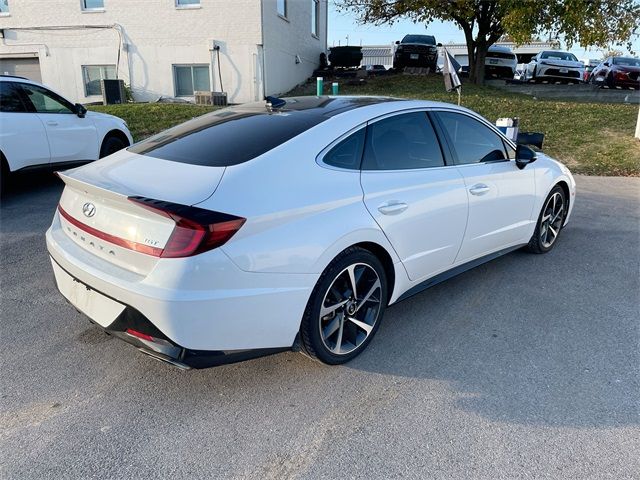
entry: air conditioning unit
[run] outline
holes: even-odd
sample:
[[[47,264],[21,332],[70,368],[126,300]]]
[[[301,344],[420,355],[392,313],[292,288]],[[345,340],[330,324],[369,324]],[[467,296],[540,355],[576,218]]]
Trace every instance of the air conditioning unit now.
[[[227,98],[227,93],[225,92],[212,92],[212,99],[213,105],[218,106],[227,106],[228,103]]]
[[[194,93],[195,101],[196,105],[212,105],[212,92],[206,91],[195,91]]]
[[[103,100],[103,104],[105,105],[126,103],[126,96],[124,84],[124,81],[120,79],[103,79],[101,82],[101,88]]]

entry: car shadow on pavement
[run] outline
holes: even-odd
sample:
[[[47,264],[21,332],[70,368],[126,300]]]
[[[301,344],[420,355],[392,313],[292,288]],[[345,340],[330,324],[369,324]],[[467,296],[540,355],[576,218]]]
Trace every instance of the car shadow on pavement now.
[[[572,242],[570,237],[582,234],[568,232],[554,251],[546,255],[534,255],[518,251],[461,275],[389,308],[376,338],[365,353],[351,363],[350,367],[388,375],[417,379],[446,381],[454,391],[456,407],[494,420],[532,424],[584,427],[621,426],[639,423],[638,410],[639,387],[637,309],[622,276],[610,283],[608,278],[598,281],[577,264],[571,273],[564,267]]]
[[[10,176],[6,190],[2,192],[0,203],[3,209],[20,205],[22,208],[27,204],[45,204],[51,207],[51,200],[57,193],[62,191],[63,183],[54,173],[48,170],[31,172],[15,173]]]

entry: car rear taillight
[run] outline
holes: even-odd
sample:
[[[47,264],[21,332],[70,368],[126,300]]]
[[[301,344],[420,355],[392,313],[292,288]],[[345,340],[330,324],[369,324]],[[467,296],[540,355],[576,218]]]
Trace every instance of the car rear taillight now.
[[[174,229],[164,248],[159,255],[162,258],[178,258],[192,256],[218,247],[226,243],[242,226],[246,222],[245,218],[235,216],[223,213],[141,197],[128,197],[129,200],[155,213],[171,218],[175,223]]]

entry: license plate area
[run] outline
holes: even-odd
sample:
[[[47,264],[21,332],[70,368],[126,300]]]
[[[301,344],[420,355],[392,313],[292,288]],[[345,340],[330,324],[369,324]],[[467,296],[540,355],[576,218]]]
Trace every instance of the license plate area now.
[[[568,68],[560,68],[559,71],[561,73],[568,73]]]
[[[51,262],[58,288],[64,297],[74,306],[84,314],[103,327],[109,326],[125,309],[125,305],[120,303],[105,296],[79,281],[70,275],[63,269],[51,258]]]
[[[489,63],[493,65],[497,65],[499,61],[496,59],[490,59]]]
[[[413,60],[418,60],[419,58],[419,54],[410,54],[410,59]]]

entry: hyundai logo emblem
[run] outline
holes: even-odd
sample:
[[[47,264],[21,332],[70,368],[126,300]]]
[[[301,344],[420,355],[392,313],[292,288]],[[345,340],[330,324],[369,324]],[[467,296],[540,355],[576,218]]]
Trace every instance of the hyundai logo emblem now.
[[[96,212],[96,208],[94,204],[88,202],[84,204],[82,209],[83,213],[86,217],[90,217],[94,216]]]

